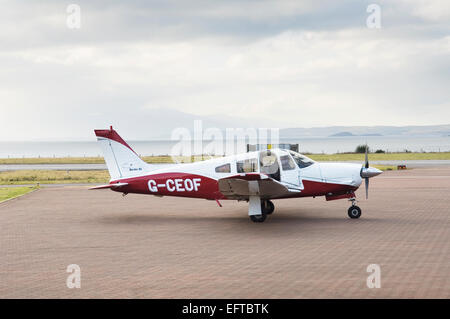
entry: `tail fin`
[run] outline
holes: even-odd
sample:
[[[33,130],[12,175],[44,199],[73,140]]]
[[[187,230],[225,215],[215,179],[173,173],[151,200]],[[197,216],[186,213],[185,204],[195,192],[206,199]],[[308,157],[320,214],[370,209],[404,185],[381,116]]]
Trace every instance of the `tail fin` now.
[[[123,139],[119,135],[111,126],[109,130],[95,130],[95,133],[103,151],[108,170],[112,180],[140,175],[148,170],[149,165],[143,161]]]

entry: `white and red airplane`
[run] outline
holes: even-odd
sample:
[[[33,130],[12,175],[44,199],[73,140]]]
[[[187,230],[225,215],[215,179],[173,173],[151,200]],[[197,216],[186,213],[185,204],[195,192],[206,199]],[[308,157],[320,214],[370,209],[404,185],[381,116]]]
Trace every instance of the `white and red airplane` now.
[[[273,149],[240,154],[191,163],[169,165],[165,168],[155,168],[142,160],[112,127],[108,130],[94,130],[102,149],[111,179],[109,184],[95,187],[91,189],[108,189],[125,194],[132,193],[162,196],[176,196],[215,200],[221,207],[220,200],[230,200],[247,201],[249,205],[248,214],[253,222],[264,222],[267,216],[273,213],[274,205],[271,200],[287,198],[326,196],[326,200],[349,199],[352,204],[348,211],[349,218],[359,218],[362,210],[355,205],[356,199],[355,192],[365,179],[367,198],[368,194],[369,178],[379,175],[381,171],[368,165],[367,148],[365,165],[342,163],[318,163],[294,151],[281,149]]]

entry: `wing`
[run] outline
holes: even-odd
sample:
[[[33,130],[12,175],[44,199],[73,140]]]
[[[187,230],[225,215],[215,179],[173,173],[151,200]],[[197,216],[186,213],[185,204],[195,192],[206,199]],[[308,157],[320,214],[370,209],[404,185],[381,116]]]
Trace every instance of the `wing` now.
[[[264,174],[254,173],[249,173],[245,174],[241,174],[223,178],[218,180],[219,190],[225,197],[232,199],[247,199],[251,196],[258,196],[262,199],[266,199],[278,197],[300,192],[300,189],[290,187]]]

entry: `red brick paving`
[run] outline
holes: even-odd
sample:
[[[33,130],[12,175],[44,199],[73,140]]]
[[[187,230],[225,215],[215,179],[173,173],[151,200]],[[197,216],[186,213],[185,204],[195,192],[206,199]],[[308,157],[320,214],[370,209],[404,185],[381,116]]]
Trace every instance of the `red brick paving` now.
[[[222,209],[213,201],[133,195],[125,197],[110,191],[90,191],[85,187],[45,188],[15,200],[0,204],[0,298],[93,298],[374,298],[450,298],[450,168],[388,172],[371,180],[370,200],[358,203],[364,212],[360,220],[352,220],[347,217],[348,201],[327,202],[322,198],[296,199],[275,201],[276,211],[263,224],[254,224],[247,218],[247,204],[224,200]],[[372,263],[381,265],[381,289],[369,289],[366,285],[366,267]],[[81,268],[81,289],[67,289],[65,268],[70,264],[78,264]],[[363,187],[357,194],[362,198],[364,191]]]

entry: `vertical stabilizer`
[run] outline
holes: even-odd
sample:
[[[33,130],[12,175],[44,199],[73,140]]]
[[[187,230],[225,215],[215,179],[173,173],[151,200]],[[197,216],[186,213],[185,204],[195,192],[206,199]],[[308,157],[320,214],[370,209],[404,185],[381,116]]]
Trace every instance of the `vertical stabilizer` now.
[[[149,165],[143,161],[123,139],[119,135],[111,126],[109,130],[95,130],[96,136],[104,154],[104,158],[112,181],[113,180],[141,175],[148,170]]]

